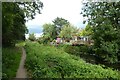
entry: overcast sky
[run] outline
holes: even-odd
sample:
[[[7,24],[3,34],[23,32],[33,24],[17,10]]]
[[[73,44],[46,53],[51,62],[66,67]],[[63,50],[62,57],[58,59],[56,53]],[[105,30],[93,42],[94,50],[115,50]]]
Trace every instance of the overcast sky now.
[[[26,24],[28,28],[31,32],[37,33],[39,32],[39,28],[40,30],[40,34],[42,30],[41,31],[42,27],[41,26],[46,23],[52,23],[53,20],[57,17],[61,17],[69,21],[69,22],[77,27],[78,27],[82,28],[86,26],[84,24],[83,26],[83,21],[84,19],[80,13],[81,11],[82,6],[82,2],[81,1],[83,0],[40,0],[42,1],[44,5],[42,11],[41,10],[42,14],[40,14],[36,15],[35,19],[32,20],[27,22]],[[37,32],[36,31],[37,29]]]

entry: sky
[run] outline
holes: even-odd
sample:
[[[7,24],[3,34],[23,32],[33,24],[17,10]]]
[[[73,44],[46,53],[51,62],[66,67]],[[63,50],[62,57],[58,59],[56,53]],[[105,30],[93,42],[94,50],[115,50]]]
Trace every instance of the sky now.
[[[42,34],[42,25],[46,23],[52,23],[52,22],[55,18],[59,17],[63,18],[67,20],[73,25],[80,28],[84,28],[85,26],[85,24],[83,24],[83,20],[84,20],[83,16],[80,14],[82,9],[81,10],[82,6],[82,0],[41,0],[42,3],[43,1],[43,5],[44,5],[42,10],[41,11],[42,14],[37,14],[35,17],[35,19],[31,20],[26,23],[26,25],[28,28],[30,33],[38,33]]]

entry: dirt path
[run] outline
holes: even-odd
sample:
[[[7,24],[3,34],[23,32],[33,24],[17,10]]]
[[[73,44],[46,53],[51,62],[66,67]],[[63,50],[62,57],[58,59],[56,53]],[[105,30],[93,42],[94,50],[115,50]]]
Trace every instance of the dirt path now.
[[[22,48],[22,55],[21,59],[18,70],[17,71],[16,78],[27,78],[27,73],[24,66],[26,57],[26,53],[24,48]]]

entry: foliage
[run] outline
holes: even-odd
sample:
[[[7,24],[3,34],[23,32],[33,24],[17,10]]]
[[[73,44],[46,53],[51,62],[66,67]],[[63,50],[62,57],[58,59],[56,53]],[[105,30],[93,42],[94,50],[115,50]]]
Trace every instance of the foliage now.
[[[33,33],[31,34],[29,34],[29,40],[34,41],[36,40],[35,34]]]
[[[43,37],[39,37],[39,39],[37,40],[39,44],[44,44],[44,40]]]
[[[80,36],[89,36],[93,34],[92,29],[93,28],[89,25],[88,25],[84,28],[86,29],[84,29],[80,32]]]
[[[57,34],[56,36],[55,26],[49,23],[50,24],[44,24],[43,27],[43,32],[44,38],[48,40],[49,41],[51,41],[56,38]]]
[[[43,25],[43,38],[42,39],[44,43],[47,43],[55,39],[59,36],[61,31],[63,27],[69,25],[70,23],[66,20],[62,18],[57,17],[57,18],[52,21],[54,23],[52,24],[48,23]],[[40,40],[39,39],[39,41],[40,41]]]
[[[80,56],[87,55],[93,54],[93,52],[90,53],[90,51],[91,51],[89,46],[85,45],[81,45],[75,46],[62,44],[58,46],[58,49],[65,51],[66,53],[81,57],[81,58],[84,58]]]
[[[34,0],[34,2],[20,2],[16,3],[21,6],[18,6],[23,10],[25,14],[24,15],[26,16],[26,20],[29,20],[34,19],[36,14],[41,14],[41,10],[43,7],[43,3],[39,0]]]
[[[75,27],[71,25],[67,25],[63,27],[60,32],[59,36],[63,38],[68,39],[72,38],[73,35],[77,35],[78,29]]]
[[[58,18],[56,18],[52,21],[55,27],[55,29],[58,36],[63,26],[71,24],[67,21],[69,20],[65,20],[67,19],[56,17]]]
[[[24,19],[25,17],[23,11],[23,9],[22,11],[16,3],[2,3],[2,15],[3,13],[2,18],[2,35],[3,47],[5,45],[9,46],[7,45],[10,45],[16,41],[14,40],[22,39],[22,41],[25,33],[26,28],[24,23]]]
[[[24,42],[26,41],[17,41],[19,42],[14,45],[17,47],[24,47],[26,43]]]
[[[26,46],[25,45],[27,56],[26,61],[26,65],[25,65],[28,71],[31,72],[31,77],[34,78],[120,78],[120,77],[117,71],[115,70],[109,69],[111,68],[105,69],[98,65],[95,65],[89,64],[84,61],[78,57],[71,55],[61,50],[54,48],[56,47],[50,46],[44,46],[37,43],[34,43],[28,42]]]
[[[20,48],[2,48],[2,54],[3,52],[2,57],[2,77],[5,78],[10,78],[8,79],[13,78],[17,75],[16,74],[20,61],[21,57],[21,53],[22,53]]]
[[[25,33],[29,32],[28,31],[26,25],[25,27],[26,18],[28,18],[33,19],[35,15],[38,12],[39,13],[42,6],[42,3],[38,4],[38,2],[34,1],[36,2],[31,3],[33,2],[25,2],[27,3],[18,2],[18,3],[16,2],[12,3],[14,2],[7,3],[9,2],[3,2],[2,5],[2,42],[3,46],[14,46],[17,40],[25,40]]]
[[[50,44],[50,40],[51,42],[50,37],[49,39],[47,35],[44,35],[46,36],[41,37],[38,39],[38,43],[43,44]]]
[[[94,48],[95,48],[94,50],[96,54],[104,60],[112,63],[116,62],[120,60],[120,54],[119,56],[120,50],[120,26],[119,28],[120,22],[119,24],[120,18],[119,19],[120,10],[119,12],[120,8],[120,2],[98,2],[94,3],[88,2],[86,3],[84,3],[83,11],[83,15],[84,17],[88,17],[88,23],[91,27],[92,25],[93,30],[92,30],[93,32],[92,37],[94,41]]]

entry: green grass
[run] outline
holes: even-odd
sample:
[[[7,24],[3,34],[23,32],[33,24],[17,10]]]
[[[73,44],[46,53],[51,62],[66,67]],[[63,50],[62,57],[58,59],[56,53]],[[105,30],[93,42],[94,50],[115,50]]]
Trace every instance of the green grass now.
[[[71,55],[67,53],[62,50],[57,49],[56,47],[50,46],[41,45],[37,43],[33,43],[29,42],[30,43],[27,43],[25,47],[26,49],[27,56],[26,61],[26,65],[25,65],[28,71],[31,72],[30,76],[34,78],[120,78],[120,74],[119,76],[118,71],[110,69],[111,68],[105,69],[99,65],[95,65],[87,63],[83,60],[76,56]]]
[[[22,50],[19,48],[14,48],[16,47],[12,48],[14,47],[10,48],[11,47],[7,48],[2,48],[2,74],[3,78],[14,78],[16,75],[16,73],[20,62],[21,56],[22,51],[21,53]]]
[[[26,42],[25,44],[25,41],[20,41],[14,45],[17,47],[21,47],[25,46]]]

